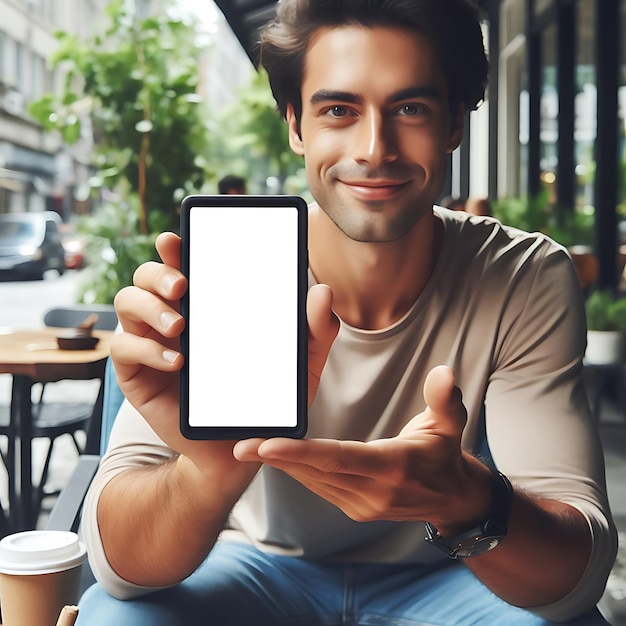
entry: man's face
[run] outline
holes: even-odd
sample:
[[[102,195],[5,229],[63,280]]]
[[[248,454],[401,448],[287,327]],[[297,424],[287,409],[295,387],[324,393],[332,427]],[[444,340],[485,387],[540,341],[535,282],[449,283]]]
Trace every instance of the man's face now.
[[[349,26],[320,29],[312,39],[306,55],[302,88],[302,113],[299,129],[291,106],[287,112],[292,150],[304,156],[310,190],[319,205],[347,236],[358,241],[379,242],[396,240],[406,235],[421,217],[431,210],[444,182],[446,157],[460,142],[462,131],[462,111],[456,112],[454,121],[449,111],[447,86],[432,45],[424,38],[408,30],[378,27],[371,29]]]

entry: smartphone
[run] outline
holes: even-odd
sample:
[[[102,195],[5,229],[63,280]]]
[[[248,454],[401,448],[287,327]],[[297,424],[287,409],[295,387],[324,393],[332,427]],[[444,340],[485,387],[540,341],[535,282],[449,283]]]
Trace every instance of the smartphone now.
[[[181,337],[184,362],[181,372],[180,419],[182,435],[190,439],[223,439],[236,440],[254,437],[304,437],[307,426],[307,348],[306,297],[308,284],[307,203],[298,196],[196,195],[185,197],[181,206],[182,270],[188,280],[188,289],[180,304],[186,327]]]

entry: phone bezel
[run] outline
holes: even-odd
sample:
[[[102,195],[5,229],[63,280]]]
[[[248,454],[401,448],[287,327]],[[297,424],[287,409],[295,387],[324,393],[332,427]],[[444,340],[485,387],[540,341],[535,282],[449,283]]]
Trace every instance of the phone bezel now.
[[[181,337],[181,351],[185,360],[180,373],[180,431],[186,438],[194,440],[238,440],[255,437],[267,438],[278,437],[303,438],[307,432],[308,395],[308,328],[306,318],[306,297],[308,289],[308,205],[302,197],[290,195],[192,195],[184,198],[181,204],[180,224],[181,246],[181,270],[190,283],[181,301],[181,312],[186,322]],[[297,360],[296,423],[293,427],[264,426],[260,427],[248,426],[197,426],[189,424],[189,379],[188,360],[190,336],[188,326],[190,298],[193,297],[193,278],[190,274],[189,251],[190,210],[195,207],[224,207],[234,212],[239,207],[264,207],[289,207],[297,209],[297,234],[298,238],[297,257],[297,299]]]

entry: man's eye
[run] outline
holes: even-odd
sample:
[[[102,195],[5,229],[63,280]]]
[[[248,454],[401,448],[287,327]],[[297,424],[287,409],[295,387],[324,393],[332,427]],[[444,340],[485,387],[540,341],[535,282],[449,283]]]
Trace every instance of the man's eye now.
[[[336,118],[344,117],[348,115],[348,110],[345,106],[337,105],[330,108],[327,112],[327,114],[333,117],[338,117]]]
[[[417,104],[407,104],[400,107],[398,111],[401,115],[408,116],[415,116],[425,112],[427,108],[423,105]]]

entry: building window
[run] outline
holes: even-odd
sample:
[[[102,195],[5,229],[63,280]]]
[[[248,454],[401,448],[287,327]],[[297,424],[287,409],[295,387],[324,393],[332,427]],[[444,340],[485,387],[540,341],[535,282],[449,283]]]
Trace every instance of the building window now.
[[[597,88],[595,44],[596,5],[594,0],[579,0],[577,4],[577,47],[575,73],[576,88],[575,105],[574,145],[575,155],[575,204],[580,208],[594,206],[594,190],[595,168],[594,149],[597,132]]]
[[[4,32],[0,30],[0,84],[4,84],[6,82],[5,77],[6,70],[5,69],[5,63],[6,55],[5,44],[6,36]]]
[[[557,35],[555,23],[551,23],[541,32],[541,67],[540,78],[541,82],[540,91],[540,145],[539,162],[542,187],[548,189],[550,194],[549,198],[551,202],[556,202],[555,185],[558,166],[558,155],[557,151],[559,100],[557,82]]]
[[[626,219],[626,45],[623,40],[626,36],[626,0],[622,0],[621,7],[621,25],[620,40],[622,43],[622,48],[620,52],[620,64],[618,94],[618,137],[619,173],[618,172],[619,183],[617,200],[619,204],[619,215],[622,219]]]
[[[534,0],[534,14],[539,15],[542,13],[550,6],[554,3],[554,0]]]

